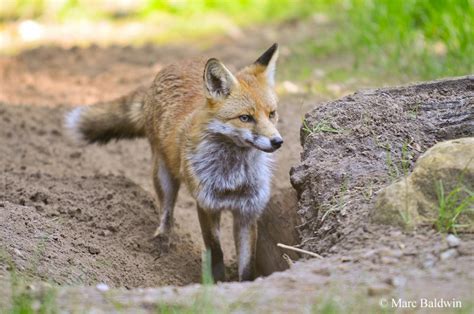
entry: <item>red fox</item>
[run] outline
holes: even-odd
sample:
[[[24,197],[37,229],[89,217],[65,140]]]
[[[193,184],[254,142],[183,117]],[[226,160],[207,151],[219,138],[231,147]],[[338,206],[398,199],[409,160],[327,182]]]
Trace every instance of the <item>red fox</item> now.
[[[240,281],[255,279],[257,221],[270,197],[272,153],[282,146],[283,140],[276,127],[278,118],[277,109],[277,97],[274,90],[276,61],[278,57],[278,45],[274,44],[252,64],[244,68],[234,75],[218,59],[198,60],[169,65],[161,70],[147,90],[140,89],[131,94],[110,102],[86,107],[79,107],[68,113],[65,120],[66,127],[78,138],[89,143],[105,143],[112,139],[147,137],[152,150],[153,170],[152,174],[154,186],[163,212],[160,225],[153,236],[167,238],[173,224],[173,211],[181,181],[185,184],[196,201],[199,220],[205,246],[210,252],[213,279],[217,281],[225,281],[225,269],[219,235],[220,216],[224,209],[233,213],[234,237],[238,259],[238,273]]]

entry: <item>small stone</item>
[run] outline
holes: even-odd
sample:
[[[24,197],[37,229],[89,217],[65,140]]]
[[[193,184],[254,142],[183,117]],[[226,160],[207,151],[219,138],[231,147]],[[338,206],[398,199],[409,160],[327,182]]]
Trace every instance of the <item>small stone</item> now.
[[[113,233],[109,230],[101,230],[99,233],[100,236],[108,236]]]
[[[108,291],[110,289],[108,285],[104,283],[100,283],[96,285],[96,289],[102,292]]]
[[[82,154],[81,152],[74,152],[70,154],[70,158],[77,159],[75,158],[80,158]]]
[[[24,256],[21,252],[21,251],[15,248],[14,251],[14,253],[20,257],[24,258]]]
[[[387,278],[385,282],[390,285],[394,287],[401,287],[405,286],[406,282],[406,278],[401,276],[397,276],[393,277]]]
[[[348,271],[350,268],[348,264],[340,264],[339,266],[338,264],[338,269],[342,271]]]
[[[432,268],[434,266],[438,259],[436,256],[430,253],[431,254],[427,254],[424,261],[423,262],[423,267],[427,269],[430,268]]]
[[[323,276],[330,276],[331,273],[329,269],[325,267],[321,268],[318,268],[313,270],[312,272],[315,274]]]
[[[448,246],[452,248],[457,247],[460,245],[461,241],[459,238],[452,234],[449,234],[446,238],[446,240],[448,244]]]
[[[342,262],[344,263],[353,261],[353,258],[349,256],[345,256],[341,257],[341,262]]]
[[[389,294],[392,289],[392,287],[386,284],[382,283],[378,284],[375,284],[368,287],[368,295],[371,296],[377,296]]]
[[[402,234],[402,232],[398,230],[395,230],[390,232],[390,236],[393,238],[400,237]]]
[[[362,258],[367,259],[373,257],[375,254],[376,256],[377,251],[372,249],[373,250],[370,250],[366,252],[362,255]]]
[[[95,255],[100,253],[100,249],[96,247],[90,246],[89,245],[88,250],[90,254],[94,254]]]
[[[40,202],[46,205],[48,204],[48,195],[42,192],[37,192],[30,196],[30,200],[33,202]]]
[[[113,225],[109,225],[108,227],[107,225],[107,230],[109,230],[111,232],[117,232],[118,230],[118,228],[117,227]]]
[[[398,259],[396,258],[386,256],[382,256],[380,260],[382,264],[387,264],[385,265],[392,264],[396,264],[398,261]]]
[[[394,250],[386,248],[385,249],[381,249],[379,252],[380,256],[393,257],[401,257],[403,254],[404,253],[400,250]]]
[[[441,260],[444,260],[455,257],[459,255],[458,251],[455,249],[449,249],[445,251],[440,255]]]

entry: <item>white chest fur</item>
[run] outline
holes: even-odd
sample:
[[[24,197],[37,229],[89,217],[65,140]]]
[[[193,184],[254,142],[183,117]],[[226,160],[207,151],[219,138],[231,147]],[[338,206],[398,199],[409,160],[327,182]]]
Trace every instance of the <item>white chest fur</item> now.
[[[226,210],[237,211],[246,218],[256,218],[262,213],[270,196],[271,170],[272,158],[270,154],[251,148],[240,148],[233,143],[212,138],[205,140],[199,144],[189,161],[192,171],[198,179],[199,185],[194,196],[199,206],[206,209],[216,211]]]

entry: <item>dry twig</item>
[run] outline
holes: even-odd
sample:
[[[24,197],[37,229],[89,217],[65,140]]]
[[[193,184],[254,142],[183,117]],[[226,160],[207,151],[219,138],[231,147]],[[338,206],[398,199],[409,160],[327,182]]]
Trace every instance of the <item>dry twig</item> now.
[[[305,254],[321,259],[323,259],[324,258],[320,255],[316,253],[312,252],[302,249],[287,245],[280,243],[278,243],[277,246],[282,248],[294,251]]]

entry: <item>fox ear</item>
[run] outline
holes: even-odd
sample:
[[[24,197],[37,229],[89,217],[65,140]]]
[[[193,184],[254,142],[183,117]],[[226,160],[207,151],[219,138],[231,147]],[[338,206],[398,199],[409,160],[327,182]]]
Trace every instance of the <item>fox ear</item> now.
[[[234,76],[221,62],[214,58],[212,58],[207,61],[204,72],[204,85],[207,97],[213,99],[224,99],[230,94],[232,90],[238,83],[237,79]]]
[[[254,64],[259,71],[256,73],[263,73],[265,76],[269,85],[274,86],[275,82],[276,61],[277,61],[279,53],[278,44],[274,43],[271,47],[260,56],[254,63]]]

